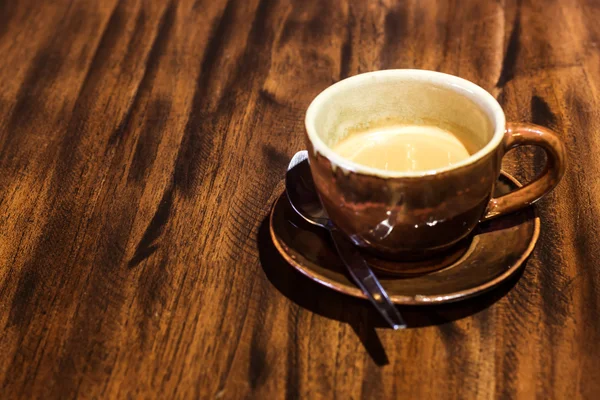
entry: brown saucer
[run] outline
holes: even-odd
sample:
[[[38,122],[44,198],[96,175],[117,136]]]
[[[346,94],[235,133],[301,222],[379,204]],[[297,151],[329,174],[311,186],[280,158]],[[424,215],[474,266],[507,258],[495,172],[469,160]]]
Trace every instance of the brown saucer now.
[[[382,260],[366,255],[368,261],[374,269],[379,270],[378,277],[393,302],[397,304],[418,305],[434,304],[455,301],[479,294],[499,284],[516,272],[532,251],[539,236],[540,222],[533,206],[523,210],[479,225],[471,236],[447,254],[436,259],[415,263],[404,263]],[[272,208],[270,219],[270,233],[276,247],[281,254],[292,266],[311,279],[335,290],[355,297],[366,298],[348,277],[344,266],[338,256],[326,230],[308,224],[293,211],[284,192]],[[516,179],[502,171],[495,188],[495,198],[521,185]]]

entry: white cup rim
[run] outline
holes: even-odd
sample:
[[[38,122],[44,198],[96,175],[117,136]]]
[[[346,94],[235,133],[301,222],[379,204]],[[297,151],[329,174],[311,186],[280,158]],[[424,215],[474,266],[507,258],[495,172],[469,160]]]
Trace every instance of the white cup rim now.
[[[315,151],[328,159],[334,168],[340,168],[344,171],[377,176],[384,178],[399,178],[422,177],[459,169],[472,164],[483,158],[498,148],[502,142],[505,131],[505,114],[496,99],[487,91],[474,83],[459,77],[435,71],[414,69],[389,69],[363,73],[342,80],[330,86],[317,95],[308,107],[305,118],[305,125],[308,137]],[[431,170],[419,171],[391,171],[365,166],[344,158],[332,150],[321,138],[317,133],[315,121],[318,112],[322,105],[339,91],[358,86],[369,80],[385,81],[400,79],[428,82],[438,86],[444,87],[467,97],[483,109],[493,124],[494,132],[492,138],[484,147],[467,158],[453,165]]]

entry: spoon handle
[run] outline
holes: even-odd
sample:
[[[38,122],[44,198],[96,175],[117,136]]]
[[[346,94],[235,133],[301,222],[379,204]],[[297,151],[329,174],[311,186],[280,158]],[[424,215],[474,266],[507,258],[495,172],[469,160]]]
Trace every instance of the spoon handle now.
[[[406,324],[395,306],[391,301],[386,292],[364,258],[356,248],[335,226],[331,226],[329,230],[334,243],[340,257],[346,266],[354,281],[367,296],[371,302],[393,329],[397,329],[406,328]]]

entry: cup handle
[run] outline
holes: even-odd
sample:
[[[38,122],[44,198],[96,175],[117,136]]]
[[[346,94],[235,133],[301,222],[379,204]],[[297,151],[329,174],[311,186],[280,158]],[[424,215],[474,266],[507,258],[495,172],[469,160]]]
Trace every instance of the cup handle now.
[[[511,149],[525,145],[532,145],[541,147],[546,153],[547,161],[543,171],[531,182],[518,189],[500,197],[490,199],[486,212],[481,221],[485,221],[520,209],[536,202],[556,186],[564,174],[566,161],[565,148],[560,139],[550,130],[541,126],[525,123],[508,123],[503,142],[505,153]]]

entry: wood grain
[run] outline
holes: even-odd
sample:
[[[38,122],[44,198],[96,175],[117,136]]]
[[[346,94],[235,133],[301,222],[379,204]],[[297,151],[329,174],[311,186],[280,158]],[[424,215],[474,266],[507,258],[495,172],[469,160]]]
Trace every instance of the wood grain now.
[[[600,228],[600,135],[600,5],[593,0],[511,1],[390,1],[192,0],[0,1],[0,398],[200,398],[231,399],[322,398],[591,399],[600,394]],[[349,75],[384,68],[422,68],[442,71],[473,80],[496,96],[512,121],[531,121],[555,129],[567,145],[570,162],[563,183],[538,205],[543,224],[540,241],[520,279],[478,300],[439,308],[402,310],[413,329],[397,333],[385,328],[367,303],[345,297],[313,284],[288,267],[270,244],[265,218],[280,191],[287,160],[303,146],[303,113],[312,98],[325,87]],[[544,161],[542,153],[528,148],[511,153],[504,167],[524,181],[540,171]]]

